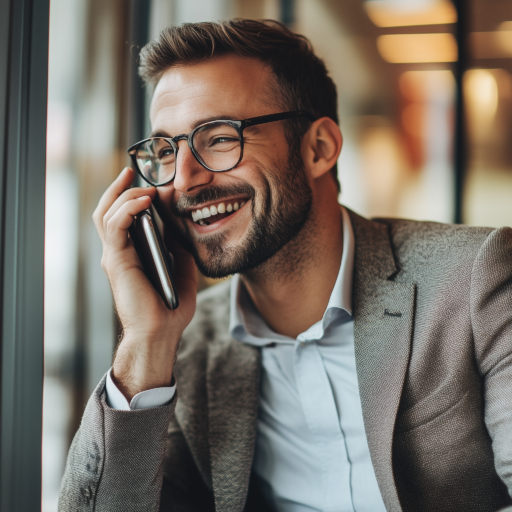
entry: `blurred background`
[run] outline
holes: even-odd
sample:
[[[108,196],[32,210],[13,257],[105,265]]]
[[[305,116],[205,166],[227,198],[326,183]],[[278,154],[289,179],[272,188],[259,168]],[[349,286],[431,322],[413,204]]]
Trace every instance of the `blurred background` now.
[[[56,512],[58,491],[68,448],[79,422],[88,397],[110,365],[118,333],[108,282],[100,267],[101,246],[90,217],[102,193],[127,163],[126,148],[150,132],[146,114],[149,99],[136,74],[138,50],[168,24],[243,17],[276,19],[308,37],[338,86],[339,108],[344,145],[339,164],[342,203],[366,216],[390,216],[487,226],[512,225],[512,146],[508,142],[512,119],[512,2],[506,0],[383,0],[65,0],[51,0],[46,197],[45,352],[43,455],[43,512]]]

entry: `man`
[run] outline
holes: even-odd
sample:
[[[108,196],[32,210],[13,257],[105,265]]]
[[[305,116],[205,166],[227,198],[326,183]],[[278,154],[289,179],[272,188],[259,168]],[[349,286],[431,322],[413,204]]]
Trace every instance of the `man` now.
[[[155,87],[151,108],[152,136],[134,147],[136,170],[125,169],[103,196],[93,217],[104,246],[102,265],[109,278],[123,333],[112,368],[91,397],[69,454],[59,510],[136,511],[406,511],[499,510],[512,504],[512,231],[470,228],[400,220],[366,220],[339,205],[336,165],[343,141],[337,124],[335,88],[322,62],[315,56],[306,40],[274,22],[239,21],[185,25],[168,29],[142,51],[142,76]],[[169,311],[145,276],[127,231],[135,215],[153,204],[160,211],[172,250],[180,307]],[[196,262],[203,275],[234,278],[196,296]],[[137,170],[154,188],[130,188]]]

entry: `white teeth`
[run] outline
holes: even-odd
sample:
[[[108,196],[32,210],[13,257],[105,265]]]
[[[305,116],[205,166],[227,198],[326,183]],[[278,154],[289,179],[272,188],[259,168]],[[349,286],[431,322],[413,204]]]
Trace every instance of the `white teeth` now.
[[[230,204],[221,203],[216,206],[214,205],[193,211],[191,214],[193,221],[198,223],[201,225],[205,224],[198,221],[205,219],[218,214],[230,213],[238,210],[246,204],[246,201],[242,201],[241,203],[235,202],[234,205]]]

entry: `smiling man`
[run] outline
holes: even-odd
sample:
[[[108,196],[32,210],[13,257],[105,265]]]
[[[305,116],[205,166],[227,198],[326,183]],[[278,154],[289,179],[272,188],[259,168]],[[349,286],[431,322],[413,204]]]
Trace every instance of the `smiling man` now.
[[[214,511],[338,512],[496,510],[512,504],[512,232],[392,219],[369,221],[339,205],[336,163],[343,144],[337,121],[336,88],[306,40],[275,22],[236,21],[192,24],[167,29],[141,52],[141,75],[154,89],[150,113],[153,134],[130,149],[136,168],[124,170],[103,196],[93,217],[104,247],[102,265],[110,282],[123,333],[112,368],[93,393],[71,448],[61,493],[59,511]],[[153,204],[165,224],[167,242],[174,254],[174,273],[180,299],[180,307],[170,312],[147,279],[128,234],[134,216]],[[206,276],[234,278],[197,295],[196,266]],[[152,186],[131,188],[136,171]]]

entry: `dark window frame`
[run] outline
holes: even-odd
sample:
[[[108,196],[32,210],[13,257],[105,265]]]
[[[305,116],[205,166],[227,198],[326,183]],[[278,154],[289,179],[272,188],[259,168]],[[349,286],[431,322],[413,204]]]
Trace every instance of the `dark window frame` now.
[[[0,202],[0,274],[1,294],[0,303],[1,345],[0,452],[0,509],[14,512],[41,509],[41,475],[43,367],[44,289],[44,232],[47,100],[49,14],[49,0],[0,0]]]

